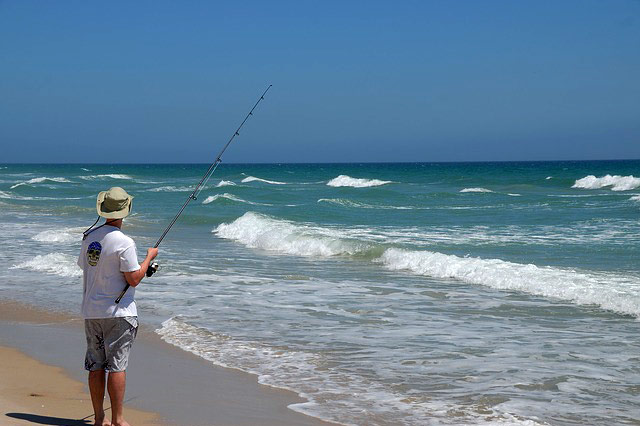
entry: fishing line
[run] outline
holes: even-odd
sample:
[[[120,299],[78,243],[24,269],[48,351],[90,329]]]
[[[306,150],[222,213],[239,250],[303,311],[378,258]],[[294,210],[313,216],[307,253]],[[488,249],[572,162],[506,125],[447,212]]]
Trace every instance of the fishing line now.
[[[222,149],[212,164],[211,164],[206,172],[182,206],[176,215],[169,224],[153,247],[157,248],[172,227],[178,219],[191,200],[195,200],[206,183],[213,174],[222,161],[221,158],[224,153],[235,137],[240,135],[240,131],[245,123],[253,113],[253,112],[261,101],[263,101],[266,94],[272,86],[270,84],[259,98],[241,123]],[[159,264],[156,262],[152,262],[149,266],[145,275],[149,277],[159,269]],[[114,302],[118,304],[130,286],[128,283]]]

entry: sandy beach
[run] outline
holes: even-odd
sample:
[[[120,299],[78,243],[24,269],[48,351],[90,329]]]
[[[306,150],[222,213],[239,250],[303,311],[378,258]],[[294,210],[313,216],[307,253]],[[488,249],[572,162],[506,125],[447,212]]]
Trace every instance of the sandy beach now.
[[[90,397],[82,383],[71,378],[60,368],[44,364],[11,347],[0,346],[0,357],[3,361],[0,365],[0,409],[2,413],[1,424],[8,425],[40,424],[57,425],[78,425],[93,424],[93,413]],[[128,422],[137,425],[166,425],[155,413],[145,412],[126,407]]]
[[[314,425],[328,424],[290,410],[286,406],[304,401],[293,393],[260,385],[254,376],[237,371],[218,367],[161,341],[151,330],[141,328],[128,371],[128,382],[125,416],[132,425]],[[23,304],[5,300],[0,303],[0,384],[0,425],[44,424],[49,425],[79,425],[92,424],[93,413],[86,383],[86,374],[82,368],[84,338],[81,319],[67,314],[47,311]]]

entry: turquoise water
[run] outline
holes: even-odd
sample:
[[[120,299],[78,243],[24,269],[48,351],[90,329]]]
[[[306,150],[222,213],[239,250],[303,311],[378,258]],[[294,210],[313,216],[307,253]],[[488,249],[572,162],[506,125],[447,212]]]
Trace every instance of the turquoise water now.
[[[295,390],[310,401],[290,408],[347,424],[636,424],[640,419],[640,382],[638,324],[640,301],[640,161],[588,162],[252,165],[222,164],[197,199],[192,202],[160,247],[161,271],[136,291],[143,322],[154,324],[164,339],[215,363],[257,373],[262,383]],[[81,297],[80,273],[75,265],[81,232],[94,221],[96,192],[118,185],[134,195],[134,214],[126,220],[124,230],[137,241],[140,254],[152,245],[205,171],[207,165],[4,165],[0,166],[0,288],[5,296],[56,309],[77,311]]]

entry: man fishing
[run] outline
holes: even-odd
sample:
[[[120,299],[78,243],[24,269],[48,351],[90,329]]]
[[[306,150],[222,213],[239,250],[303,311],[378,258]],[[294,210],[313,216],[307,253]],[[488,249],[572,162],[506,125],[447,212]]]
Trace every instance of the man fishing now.
[[[138,264],[136,246],[133,240],[121,231],[123,220],[130,213],[133,197],[120,187],[112,187],[107,191],[99,192],[97,199],[97,211],[99,216],[106,219],[104,224],[91,228],[85,232],[78,264],[83,270],[83,288],[82,315],[84,319],[87,348],[85,360],[85,369],[89,371],[88,381],[95,417],[95,425],[130,426],[123,418],[123,401],[125,393],[126,375],[129,353],[137,333],[138,324],[136,304],[134,299],[135,288],[144,277],[151,262],[158,254],[158,248],[149,248],[143,262]],[[105,381],[111,402],[112,422],[105,421],[103,403],[105,392]],[[126,285],[133,286],[117,304],[115,300]],[[108,380],[104,379],[108,371]]]

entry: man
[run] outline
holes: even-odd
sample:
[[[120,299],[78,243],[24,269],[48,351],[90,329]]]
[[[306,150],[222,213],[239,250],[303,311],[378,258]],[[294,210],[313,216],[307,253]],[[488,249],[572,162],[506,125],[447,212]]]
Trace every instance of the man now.
[[[158,248],[149,248],[142,264],[138,265],[135,242],[121,232],[122,220],[130,213],[133,199],[123,188],[114,187],[106,191],[100,192],[97,198],[97,214],[106,219],[105,223],[97,227],[85,231],[78,265],[83,269],[83,286],[82,315],[85,321],[85,331],[87,343],[85,362],[85,369],[89,371],[89,387],[95,415],[95,425],[130,426],[123,418],[123,403],[126,381],[126,371],[130,349],[137,333],[138,322],[136,305],[134,300],[135,288],[144,277],[151,261],[157,256]],[[109,373],[106,382],[111,404],[112,418],[111,422],[105,420],[103,405],[105,390],[105,372]],[[128,282],[131,287],[118,304],[114,302]]]

